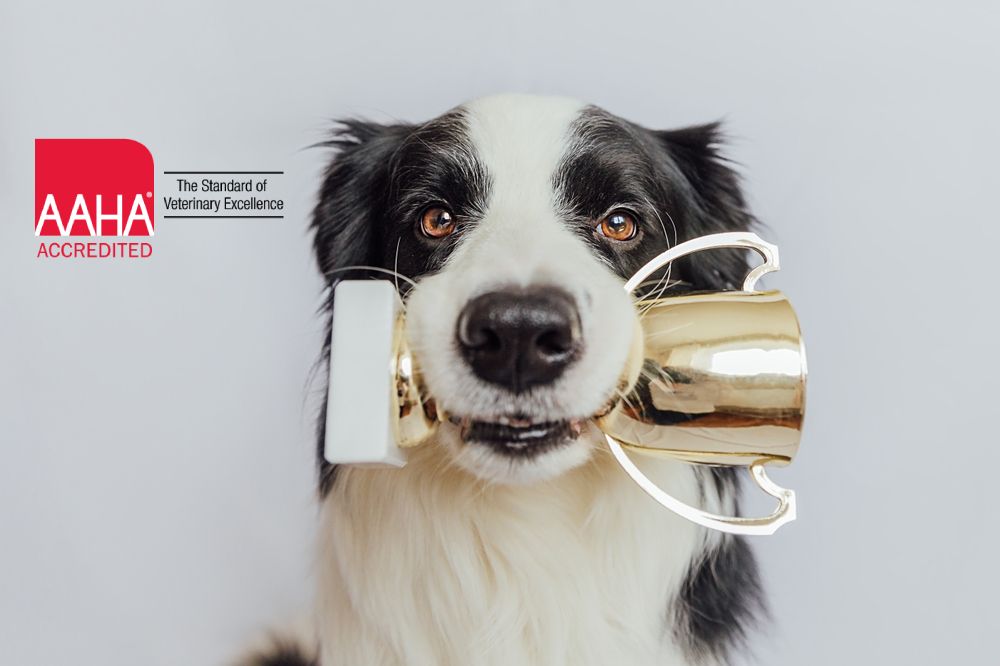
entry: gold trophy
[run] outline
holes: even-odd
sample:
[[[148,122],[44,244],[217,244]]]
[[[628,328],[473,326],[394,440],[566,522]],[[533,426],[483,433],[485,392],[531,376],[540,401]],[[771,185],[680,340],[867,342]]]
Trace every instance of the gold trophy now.
[[[765,465],[786,465],[794,459],[800,440],[805,404],[806,365],[805,352],[797,318],[787,298],[778,291],[755,291],[760,276],[779,269],[778,249],[752,233],[740,232],[703,236],[670,248],[641,268],[624,286],[630,294],[655,272],[682,256],[714,248],[742,248],[755,250],[764,262],[749,272],[740,291],[701,292],[638,301],[643,337],[638,372],[625,396],[594,419],[616,460],[638,485],[664,507],[702,526],[737,534],[772,534],[782,525],[795,519],[795,492],[775,485],[766,475]],[[358,281],[338,284],[338,300],[344,285],[352,284],[346,300],[347,307],[374,312],[363,326],[355,315],[333,323],[326,457],[331,463],[360,463],[405,464],[405,449],[421,444],[433,431],[444,415],[429,415],[410,351],[403,336],[402,315],[391,283]],[[628,453],[677,459],[691,464],[745,467],[759,488],[779,501],[770,516],[752,518],[716,515],[682,502],[654,484],[629,457]],[[357,410],[359,391],[390,413],[385,440],[371,444],[371,419]],[[374,355],[358,354],[359,346],[383,345]],[[352,396],[350,401],[337,400],[338,395]]]
[[[751,233],[725,233],[696,238],[667,250],[638,271],[624,287],[630,292],[660,268],[681,257],[702,250],[727,247],[749,248],[758,252],[765,261],[746,276],[742,291],[704,292],[638,302],[643,330],[643,361],[638,379],[629,395],[596,420],[614,456],[628,474],[661,505],[698,524],[725,532],[744,534],[773,534],[781,525],[795,519],[795,492],[779,487],[768,478],[764,468],[766,464],[786,465],[794,459],[800,439],[805,405],[806,364],[804,347],[798,321],[788,299],[778,291],[754,291],[760,276],[779,269],[778,249]],[[756,485],[779,501],[772,515],[756,518],[719,516],[683,503],[656,486],[626,455],[626,450],[644,455],[666,456],[696,464],[747,467]]]

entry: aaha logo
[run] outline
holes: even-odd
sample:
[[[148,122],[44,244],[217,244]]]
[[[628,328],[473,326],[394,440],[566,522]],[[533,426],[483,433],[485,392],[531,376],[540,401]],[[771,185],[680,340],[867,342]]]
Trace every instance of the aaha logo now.
[[[41,243],[36,256],[50,258],[144,258],[151,255],[152,247],[148,242],[106,240],[85,242],[82,237],[154,237],[154,167],[152,155],[142,143],[128,139],[35,139],[35,237],[63,237],[62,241]]]

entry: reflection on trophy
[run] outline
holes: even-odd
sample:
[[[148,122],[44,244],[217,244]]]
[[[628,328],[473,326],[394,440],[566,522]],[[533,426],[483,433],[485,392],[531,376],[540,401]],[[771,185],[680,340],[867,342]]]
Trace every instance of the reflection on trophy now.
[[[639,303],[644,334],[644,361],[633,391],[600,420],[600,428],[629,448],[646,454],[667,455],[694,463],[724,465],[748,465],[757,461],[785,464],[791,461],[797,449],[804,411],[805,363],[798,323],[788,300],[779,291],[760,292],[717,292],[692,294]]]

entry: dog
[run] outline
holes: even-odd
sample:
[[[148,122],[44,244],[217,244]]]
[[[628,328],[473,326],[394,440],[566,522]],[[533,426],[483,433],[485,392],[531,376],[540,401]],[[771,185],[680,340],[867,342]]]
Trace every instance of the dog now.
[[[248,661],[258,666],[629,665],[722,664],[733,658],[766,611],[754,554],[743,539],[698,528],[652,502],[616,465],[589,419],[616,398],[639,316],[623,281],[666,247],[704,234],[754,229],[737,173],[719,151],[720,129],[717,123],[668,131],[651,130],[572,99],[506,94],[475,100],[422,124],[380,124],[348,119],[327,144],[338,151],[324,175],[312,222],[316,260],[329,288],[360,273],[395,281],[405,304],[407,331],[426,389],[449,418],[401,469],[330,465],[323,460],[325,413],[319,417],[319,494],[321,498],[317,600],[313,629],[296,643],[283,640]],[[665,459],[636,459],[644,472],[684,501],[717,512],[738,513],[738,481],[732,469],[694,466]],[[645,292],[738,288],[748,268],[744,252],[718,249],[678,261]]]

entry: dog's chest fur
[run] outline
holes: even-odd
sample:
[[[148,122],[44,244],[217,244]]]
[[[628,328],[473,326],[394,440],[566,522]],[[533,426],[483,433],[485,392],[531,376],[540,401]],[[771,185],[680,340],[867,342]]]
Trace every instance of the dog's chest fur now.
[[[607,455],[598,452],[590,463],[553,481],[532,486],[488,486],[448,464],[432,444],[419,452],[404,470],[344,468],[323,504],[319,613],[323,666],[354,664],[389,665],[631,664],[663,666],[686,663],[674,633],[679,589],[707,538],[703,531],[659,508],[633,484]],[[690,468],[666,461],[645,461],[644,469],[685,501],[699,502],[699,487]]]

